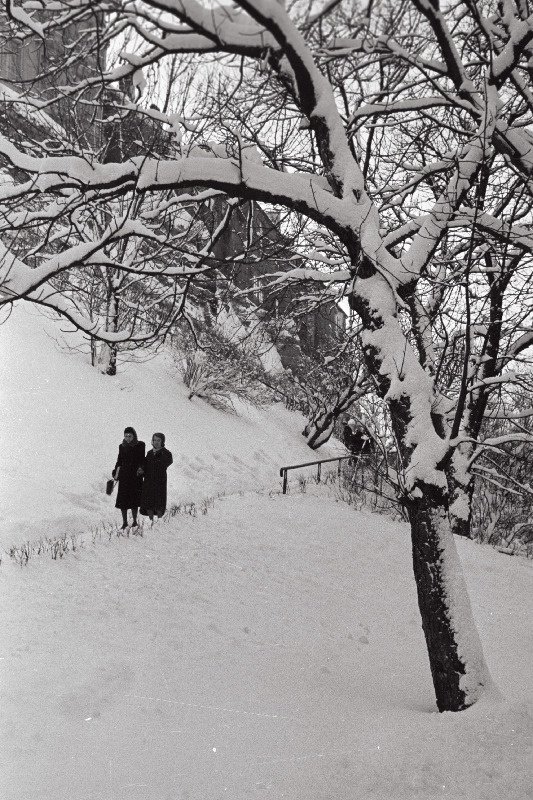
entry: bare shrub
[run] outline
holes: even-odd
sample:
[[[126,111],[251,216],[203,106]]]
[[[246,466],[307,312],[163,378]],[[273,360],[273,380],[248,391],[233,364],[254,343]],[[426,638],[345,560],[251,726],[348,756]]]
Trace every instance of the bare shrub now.
[[[358,509],[367,508],[373,512],[384,513],[396,520],[406,521],[406,513],[396,497],[396,491],[389,477],[385,463],[378,455],[372,454],[353,461],[343,462],[337,482],[336,493],[337,498]]]
[[[203,399],[215,408],[224,411],[235,411],[234,401],[238,399],[255,406],[263,406],[273,401],[273,392],[264,384],[264,370],[257,355],[243,343],[234,340],[216,328],[208,328],[203,333],[201,342],[191,335],[184,334],[175,342],[174,361],[185,385],[189,390],[189,400],[196,396]]]
[[[495,546],[509,549],[513,552],[530,556],[533,550],[533,488],[530,484],[531,480],[531,466],[533,462],[533,445],[523,444],[511,451],[507,451],[505,446],[498,450],[483,455],[477,468],[472,501],[472,536],[475,540]]]

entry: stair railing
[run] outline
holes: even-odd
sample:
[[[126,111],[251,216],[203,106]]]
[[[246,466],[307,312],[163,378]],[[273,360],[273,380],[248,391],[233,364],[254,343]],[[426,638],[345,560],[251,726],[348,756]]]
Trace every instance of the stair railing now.
[[[356,460],[362,457],[354,454],[347,456],[343,456],[302,463],[300,464],[284,466],[280,468],[280,475],[283,479],[283,494],[287,494],[288,482],[288,471],[290,470],[317,465],[317,482],[321,482],[321,468],[323,463],[338,462],[338,470],[339,476],[341,471],[341,461],[346,460]]]

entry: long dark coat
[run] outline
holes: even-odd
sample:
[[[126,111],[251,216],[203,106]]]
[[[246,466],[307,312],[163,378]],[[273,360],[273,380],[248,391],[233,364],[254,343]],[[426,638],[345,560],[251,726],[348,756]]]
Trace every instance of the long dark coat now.
[[[140,513],[147,516],[149,511],[155,513],[159,518],[163,515],[166,509],[167,497],[167,469],[173,462],[173,458],[171,452],[164,447],[157,451],[149,450],[144,460],[144,479],[140,506]]]
[[[143,477],[136,474],[139,467],[143,467],[145,456],[145,443],[140,441],[130,444],[124,442],[120,444],[118,456],[114,472],[119,467],[118,489],[115,507],[122,509],[135,509],[139,507],[141,500]]]
[[[355,455],[367,455],[372,452],[373,446],[372,440],[370,438],[363,430],[359,429],[353,430],[349,425],[345,425],[343,433],[343,438],[345,446]]]

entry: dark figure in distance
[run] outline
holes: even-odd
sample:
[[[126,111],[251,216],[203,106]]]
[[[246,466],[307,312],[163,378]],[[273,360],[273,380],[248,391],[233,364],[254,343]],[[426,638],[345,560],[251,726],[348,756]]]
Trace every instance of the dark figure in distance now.
[[[118,482],[118,491],[115,506],[121,510],[123,521],[122,529],[128,528],[128,509],[131,509],[133,518],[132,527],[138,526],[137,517],[138,509],[140,505],[143,479],[141,471],[144,463],[145,453],[145,443],[138,440],[135,429],[127,426],[124,431],[124,440],[119,446],[118,458],[112,475]]]
[[[372,452],[373,444],[371,439],[363,429],[358,427],[354,419],[350,419],[344,427],[343,434],[343,439],[344,443],[351,453],[358,456],[367,455]]]
[[[174,462],[171,452],[165,448],[165,435],[158,432],[153,434],[152,441],[152,449],[148,451],[144,460],[143,469],[144,481],[142,491],[140,513],[149,517],[153,525],[154,515],[160,518],[165,513],[167,500],[167,469]]]

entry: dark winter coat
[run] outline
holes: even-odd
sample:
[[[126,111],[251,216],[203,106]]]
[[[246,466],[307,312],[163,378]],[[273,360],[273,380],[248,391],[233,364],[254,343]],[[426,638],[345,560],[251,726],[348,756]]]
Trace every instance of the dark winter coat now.
[[[145,443],[140,440],[131,444],[124,442],[120,444],[118,456],[114,471],[115,475],[117,468],[120,468],[118,478],[118,491],[115,506],[121,509],[129,509],[138,508],[141,502],[141,497],[143,477],[137,475],[138,468],[143,467],[145,456]]]
[[[369,436],[363,430],[359,429],[352,430],[351,426],[345,425],[343,433],[343,438],[345,446],[355,455],[366,455],[372,452],[373,448],[373,443]]]
[[[167,469],[173,462],[173,458],[170,451],[164,447],[157,451],[149,450],[144,460],[144,478],[141,501],[140,513],[147,516],[149,512],[154,513],[159,517],[163,515],[166,509],[167,497]]]

